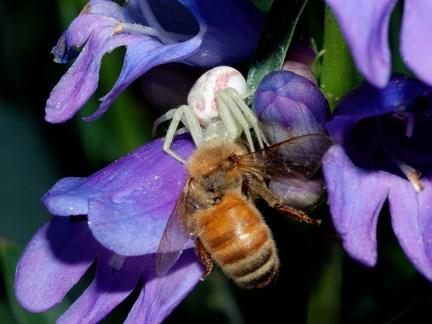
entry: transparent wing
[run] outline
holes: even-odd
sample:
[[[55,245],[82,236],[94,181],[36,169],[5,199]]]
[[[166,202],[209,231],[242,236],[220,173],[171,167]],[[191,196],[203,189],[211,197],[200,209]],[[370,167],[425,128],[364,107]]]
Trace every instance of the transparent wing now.
[[[190,203],[188,197],[190,180],[188,179],[174,208],[169,218],[159,245],[158,251],[156,257],[156,262],[155,267],[156,273],[160,276],[166,274],[178,259],[185,248],[189,240],[191,239],[186,229],[186,219],[191,212]]]
[[[321,158],[333,142],[328,136],[321,134],[307,134],[309,135],[298,136],[255,152],[240,156],[236,166],[248,171],[260,172],[263,176],[270,178],[287,177],[298,177],[308,179],[312,177],[319,169],[322,163]]]

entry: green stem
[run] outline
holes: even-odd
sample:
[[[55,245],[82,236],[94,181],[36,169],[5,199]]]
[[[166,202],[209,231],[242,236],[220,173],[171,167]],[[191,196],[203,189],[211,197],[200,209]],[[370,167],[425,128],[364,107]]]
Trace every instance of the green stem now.
[[[332,112],[336,104],[339,99],[352,88],[356,81],[358,75],[347,45],[338,25],[336,18],[327,6],[326,9],[324,23],[324,40],[323,45],[324,53],[322,59],[322,63],[320,79],[320,87],[326,96]]]
[[[309,298],[307,324],[314,324],[339,323],[341,319],[341,296],[343,265],[343,250],[337,238],[326,233],[322,233],[320,236],[316,236],[315,248],[311,252],[311,280],[309,290]],[[352,89],[358,79],[358,75],[347,45],[338,25],[337,21],[335,17],[327,6],[325,13],[323,44],[324,53],[322,59],[322,64],[320,78],[320,86],[328,100],[332,112],[338,100],[345,94]]]
[[[315,235],[315,241],[312,249],[309,254],[311,258],[310,267],[310,278],[309,297],[307,319],[307,324],[336,324],[340,322],[341,304],[342,271],[343,257],[343,250],[337,238],[326,233],[321,233],[321,235]]]

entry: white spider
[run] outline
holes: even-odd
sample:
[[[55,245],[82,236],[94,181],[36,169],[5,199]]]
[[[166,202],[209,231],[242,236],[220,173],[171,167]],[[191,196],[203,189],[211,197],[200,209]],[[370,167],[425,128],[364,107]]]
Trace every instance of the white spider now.
[[[179,131],[189,130],[197,148],[210,141],[219,140],[236,141],[244,133],[251,152],[255,151],[251,131],[251,127],[256,135],[260,148],[264,148],[264,143],[268,144],[258,122],[257,118],[244,101],[248,95],[246,81],[240,72],[233,68],[226,66],[220,66],[206,72],[198,79],[189,92],[186,105],[170,110],[155,121],[153,128],[153,134],[161,122],[171,120],[164,142],[163,150],[179,161],[185,163],[183,159],[170,149],[180,121],[187,128]]]

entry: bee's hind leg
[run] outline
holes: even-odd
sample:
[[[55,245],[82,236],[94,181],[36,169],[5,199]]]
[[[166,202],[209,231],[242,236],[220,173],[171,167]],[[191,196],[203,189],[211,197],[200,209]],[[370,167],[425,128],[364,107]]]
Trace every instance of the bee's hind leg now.
[[[201,241],[197,238],[196,240],[195,238],[195,251],[200,260],[203,264],[205,267],[205,271],[202,277],[201,276],[201,281],[204,281],[209,275],[212,271],[213,267],[213,261],[210,255],[203,245]]]

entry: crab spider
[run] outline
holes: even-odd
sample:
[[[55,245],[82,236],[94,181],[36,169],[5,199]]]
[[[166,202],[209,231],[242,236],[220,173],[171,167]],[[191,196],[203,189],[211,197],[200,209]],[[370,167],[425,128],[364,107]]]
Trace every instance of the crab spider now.
[[[255,151],[251,130],[255,133],[259,147],[263,148],[264,144],[268,144],[255,115],[243,100],[248,96],[246,81],[240,72],[233,68],[226,66],[220,66],[206,72],[198,79],[189,92],[187,100],[188,104],[170,110],[155,121],[153,129],[153,134],[161,122],[171,120],[164,142],[163,150],[182,163],[186,162],[173,151],[171,147],[175,134],[179,132],[189,131],[197,147],[201,146],[205,143],[216,140],[235,141],[244,133],[251,152]],[[186,129],[177,130],[181,121]]]

